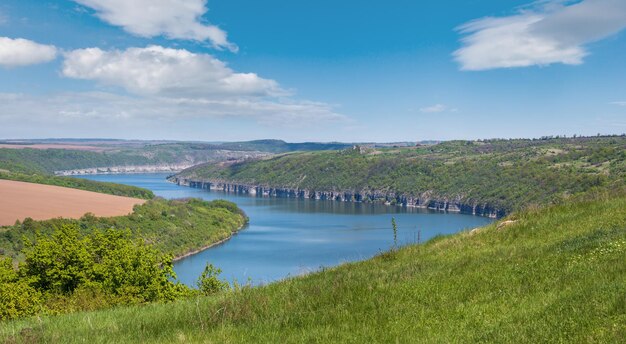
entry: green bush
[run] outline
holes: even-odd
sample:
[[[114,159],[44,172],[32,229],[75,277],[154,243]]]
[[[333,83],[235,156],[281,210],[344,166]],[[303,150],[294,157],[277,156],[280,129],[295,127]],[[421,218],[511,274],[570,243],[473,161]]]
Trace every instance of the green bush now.
[[[176,281],[171,255],[163,255],[153,248],[139,240],[133,240],[130,231],[116,230],[96,231],[87,235],[81,235],[77,225],[63,225],[51,237],[38,237],[36,243],[28,246],[25,251],[26,260],[17,271],[13,268],[11,260],[7,258],[0,261],[0,319],[9,319],[41,313],[56,314],[79,310],[91,310],[119,304],[138,304],[142,303],[170,301],[195,294],[192,290]]]
[[[37,314],[41,310],[42,304],[42,296],[40,292],[31,286],[28,279],[22,278],[18,275],[18,271],[13,268],[12,260],[8,258],[4,258],[0,257],[0,320],[12,319],[25,316]]]
[[[228,282],[220,280],[219,277],[222,271],[221,269],[215,267],[211,264],[207,263],[203,272],[197,282],[197,285],[200,292],[205,295],[209,295],[225,290],[229,288]]]

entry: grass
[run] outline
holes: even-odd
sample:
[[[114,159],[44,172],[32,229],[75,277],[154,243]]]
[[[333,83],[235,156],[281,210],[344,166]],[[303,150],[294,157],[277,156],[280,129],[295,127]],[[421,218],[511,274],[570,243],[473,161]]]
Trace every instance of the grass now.
[[[382,254],[368,261],[353,263],[257,288],[245,288],[208,297],[201,297],[168,304],[155,304],[24,320],[0,324],[0,341],[13,342],[165,343],[180,342],[222,343],[331,342],[361,343],[366,342],[511,342],[522,343],[623,342],[626,333],[626,196],[599,196],[596,200],[571,202],[511,215],[505,227],[494,224],[479,230],[434,239],[423,245],[411,246]]]

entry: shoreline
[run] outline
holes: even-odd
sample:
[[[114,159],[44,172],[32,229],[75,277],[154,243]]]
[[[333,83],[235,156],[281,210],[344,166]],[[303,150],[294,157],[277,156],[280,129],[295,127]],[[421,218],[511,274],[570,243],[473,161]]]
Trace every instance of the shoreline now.
[[[214,247],[225,243],[231,239],[236,235],[242,230],[243,230],[247,223],[238,228],[236,231],[234,231],[227,237],[211,244],[204,246],[200,248],[184,254],[180,256],[177,256],[172,259],[172,262],[176,262],[192,256]]]

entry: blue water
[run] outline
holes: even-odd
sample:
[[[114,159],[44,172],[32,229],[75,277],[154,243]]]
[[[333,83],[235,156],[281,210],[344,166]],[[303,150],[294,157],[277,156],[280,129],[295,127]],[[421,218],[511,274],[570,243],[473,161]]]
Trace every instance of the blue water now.
[[[222,278],[243,283],[261,284],[317,270],[321,267],[335,266],[344,262],[367,259],[393,246],[393,234],[390,220],[395,217],[398,227],[398,243],[403,244],[416,243],[419,237],[422,242],[440,234],[450,234],[466,229],[478,227],[490,223],[490,219],[476,216],[456,214],[445,214],[428,210],[371,204],[259,197],[224,193],[178,186],[165,180],[166,174],[128,174],[124,175],[93,175],[83,177],[88,179],[132,185],[149,189],[159,196],[167,198],[199,197],[207,200],[224,199],[234,202],[246,212],[250,219],[249,225],[226,242],[175,263],[175,272],[183,283],[194,286],[207,261],[222,269]]]

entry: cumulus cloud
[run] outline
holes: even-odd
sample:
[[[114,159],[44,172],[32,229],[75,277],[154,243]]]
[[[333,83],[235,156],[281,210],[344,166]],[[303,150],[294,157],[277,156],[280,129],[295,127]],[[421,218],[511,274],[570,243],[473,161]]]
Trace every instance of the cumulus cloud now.
[[[457,111],[457,109],[456,108],[452,108],[444,104],[436,104],[431,106],[420,108],[420,112],[425,113],[439,113],[448,111],[453,112]]]
[[[237,52],[237,46],[228,41],[227,33],[218,27],[203,22],[202,17],[208,10],[205,0],[74,0],[75,2],[95,10],[98,17],[109,24],[122,27],[126,31],[132,34],[144,37],[152,37],[163,35],[171,39],[180,39],[202,41],[209,41],[216,48],[224,48]]]
[[[128,92],[124,95],[109,92],[75,93],[52,96],[43,99],[27,96],[20,96],[0,107],[0,114],[23,113],[30,111],[32,116],[39,118],[75,119],[104,121],[110,118],[133,120],[186,120],[220,118],[243,118],[280,127],[300,126],[347,120],[345,116],[335,112],[333,105],[296,99],[292,93],[284,90],[275,80],[262,78],[253,73],[239,73],[228,67],[225,63],[210,55],[193,53],[183,49],[175,49],[158,46],[151,46],[144,48],[131,48],[105,51],[98,48],[79,49],[65,53],[61,75],[71,78],[95,81],[103,85],[119,87]]]
[[[586,44],[603,39],[626,28],[626,0],[585,0],[573,3],[570,1],[554,0],[540,2],[540,5],[524,9],[514,15],[506,17],[488,17],[472,21],[461,26],[457,29],[465,36],[461,39],[462,47],[453,53],[462,70],[471,70],[475,71],[501,68],[522,67],[560,63],[570,65],[577,65],[583,63],[584,57],[589,54],[585,47]]]
[[[130,48],[123,50],[104,51],[98,48],[80,49],[66,53],[62,71],[64,76],[77,79],[94,80],[107,85],[119,86],[135,94],[185,97],[266,96],[280,96],[289,93],[280,88],[276,81],[262,78],[253,73],[236,73],[223,62],[207,54],[197,54],[181,49],[174,49],[157,46],[150,46],[145,48]]]
[[[11,67],[23,66],[48,62],[56,58],[57,52],[56,47],[49,45],[45,45],[34,42],[30,40],[18,38],[17,39],[13,39],[6,37],[0,37],[0,66]]]

